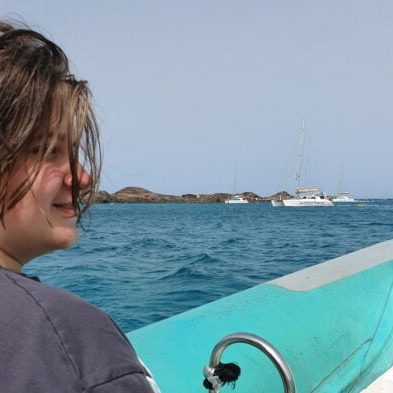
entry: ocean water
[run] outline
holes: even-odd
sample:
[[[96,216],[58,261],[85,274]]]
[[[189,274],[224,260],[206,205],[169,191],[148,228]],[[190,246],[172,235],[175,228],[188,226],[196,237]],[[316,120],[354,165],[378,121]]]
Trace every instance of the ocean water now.
[[[80,241],[71,249],[59,251],[32,261],[25,269],[26,273],[40,276],[44,283],[65,289],[96,305],[111,315],[125,332],[132,330],[278,277],[376,243],[393,238],[393,201],[369,200],[355,205],[338,205],[327,208],[273,208],[268,202],[243,205],[209,204],[142,204],[96,205],[84,222],[85,230],[80,230]]]

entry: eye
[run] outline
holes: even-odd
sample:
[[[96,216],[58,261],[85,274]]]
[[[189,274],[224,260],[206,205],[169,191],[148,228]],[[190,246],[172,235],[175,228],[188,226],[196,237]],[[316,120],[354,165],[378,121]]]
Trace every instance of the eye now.
[[[60,147],[59,144],[50,145],[52,144],[46,144],[43,149],[47,158],[52,158],[58,155],[61,149],[61,145]],[[40,152],[41,148],[40,145],[36,145],[29,149],[29,154],[33,156],[37,156]]]

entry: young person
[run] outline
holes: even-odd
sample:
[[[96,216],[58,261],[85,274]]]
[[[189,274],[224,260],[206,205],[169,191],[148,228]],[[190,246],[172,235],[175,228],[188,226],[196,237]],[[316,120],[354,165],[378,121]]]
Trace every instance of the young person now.
[[[119,329],[106,314],[67,292],[49,287],[21,273],[21,268],[33,258],[55,250],[69,247],[77,240],[76,224],[90,205],[99,180],[100,168],[100,149],[98,129],[92,109],[90,93],[86,83],[78,80],[70,73],[67,57],[61,49],[42,35],[24,26],[18,26],[0,22],[0,391],[10,393],[148,393],[158,391],[148,372],[138,359],[133,349]]]

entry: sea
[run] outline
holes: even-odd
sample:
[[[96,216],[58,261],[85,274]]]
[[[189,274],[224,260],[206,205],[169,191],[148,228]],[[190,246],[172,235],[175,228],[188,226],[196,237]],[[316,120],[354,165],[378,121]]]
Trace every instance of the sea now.
[[[366,200],[358,203],[337,205],[333,207],[303,208],[272,207],[270,203],[228,204],[219,203],[161,204],[121,204],[95,205],[83,222],[78,243],[70,249],[57,251],[34,260],[25,267],[25,273],[39,276],[42,282],[67,290],[104,310],[117,322],[124,332],[130,331],[259,284],[362,248],[393,238],[393,200]]]

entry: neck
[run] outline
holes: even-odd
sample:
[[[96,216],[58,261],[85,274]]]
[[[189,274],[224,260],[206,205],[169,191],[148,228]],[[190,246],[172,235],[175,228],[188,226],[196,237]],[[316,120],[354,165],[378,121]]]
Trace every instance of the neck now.
[[[16,258],[14,257],[6,251],[4,249],[0,248],[0,267],[16,273],[20,273],[22,267],[22,263]]]

